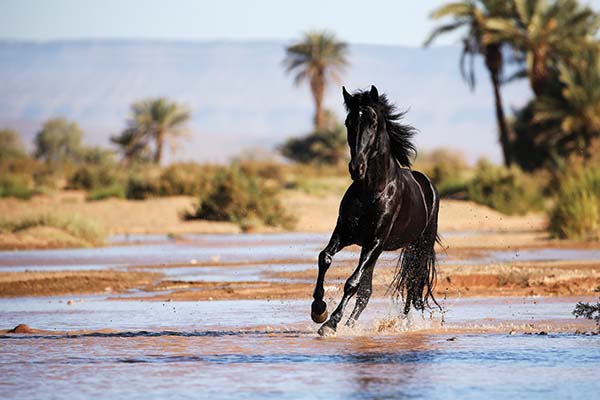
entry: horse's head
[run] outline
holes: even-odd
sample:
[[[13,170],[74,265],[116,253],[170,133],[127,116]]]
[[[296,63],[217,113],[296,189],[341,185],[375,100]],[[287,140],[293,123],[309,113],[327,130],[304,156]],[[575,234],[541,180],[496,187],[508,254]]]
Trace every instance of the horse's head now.
[[[345,123],[347,130],[347,138],[351,153],[351,160],[349,164],[349,171],[353,180],[361,180],[365,178],[369,160],[378,153],[376,144],[378,128],[380,122],[380,118],[378,109],[379,95],[376,87],[372,85],[370,91],[351,95],[343,86],[343,96],[348,113]]]

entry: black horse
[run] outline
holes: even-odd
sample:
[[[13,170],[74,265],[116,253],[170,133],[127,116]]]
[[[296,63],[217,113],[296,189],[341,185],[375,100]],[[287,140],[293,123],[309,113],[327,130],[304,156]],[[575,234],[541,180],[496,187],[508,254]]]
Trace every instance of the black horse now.
[[[358,91],[351,95],[343,88],[344,101],[348,114],[345,122],[351,155],[349,171],[353,181],[341,201],[337,223],[328,245],[320,252],[318,276],[313,296],[311,315],[314,322],[323,323],[328,315],[324,300],[324,278],[335,254],[348,245],[355,244],[362,247],[359,264],[345,284],[343,297],[328,321],[319,328],[319,335],[333,334],[351,297],[357,294],[356,305],[346,325],[352,326],[367,305],[372,292],[372,276],[377,259],[383,251],[402,249],[400,261],[390,288],[395,296],[401,296],[405,299],[404,314],[408,313],[411,305],[420,310],[429,305],[429,298],[436,304],[432,291],[435,280],[435,244],[438,239],[438,222],[439,196],[435,187],[424,174],[410,169],[411,159],[416,152],[412,139],[415,133],[415,128],[399,123],[404,113],[398,112],[385,95],[380,95],[373,85],[369,91]]]

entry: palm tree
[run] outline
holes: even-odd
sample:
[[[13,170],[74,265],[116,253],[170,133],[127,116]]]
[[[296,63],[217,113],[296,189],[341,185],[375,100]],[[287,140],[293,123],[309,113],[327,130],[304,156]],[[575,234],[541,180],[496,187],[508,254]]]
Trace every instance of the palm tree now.
[[[585,152],[593,139],[600,137],[600,56],[598,48],[589,48],[580,52],[574,66],[569,66],[564,63],[558,63],[559,78],[562,88],[561,93],[557,96],[545,95],[535,99],[533,106],[534,115],[533,122],[547,125],[555,128],[544,133],[543,140],[564,155],[574,151]]]
[[[489,19],[507,16],[510,12],[510,4],[503,0],[465,0],[444,5],[433,11],[430,17],[436,19],[450,17],[451,21],[441,25],[434,29],[426,41],[425,46],[429,45],[440,35],[460,29],[467,29],[463,39],[463,48],[460,60],[460,70],[463,77],[471,89],[475,87],[474,58],[478,55],[482,55],[489,73],[494,93],[496,117],[499,131],[499,140],[502,148],[505,166],[509,166],[512,162],[511,151],[511,132],[505,116],[500,89],[503,66],[503,58],[502,49],[504,42],[497,40],[489,40],[486,27]]]
[[[142,138],[153,140],[155,144],[155,150],[153,158],[155,163],[160,164],[162,157],[164,144],[167,140],[182,136],[185,132],[185,125],[190,118],[190,112],[180,104],[172,102],[165,98],[156,98],[142,101],[132,104],[132,118],[127,129],[122,135],[124,139],[131,139],[133,144],[137,146],[141,143]]]
[[[309,81],[310,87],[314,100],[316,109],[314,118],[315,130],[321,130],[325,128],[326,122],[323,107],[323,98],[326,87],[331,80],[335,81],[339,79],[339,75],[347,64],[347,45],[336,38],[334,34],[326,31],[311,31],[306,33],[300,42],[287,47],[284,62],[288,73],[295,72],[295,84],[301,84],[305,79]]]
[[[151,159],[150,147],[149,147],[147,138],[134,128],[126,128],[120,135],[111,137],[110,140],[119,147],[123,155],[123,158],[126,164],[130,164],[136,161],[146,161]]]
[[[517,50],[524,54],[531,87],[536,96],[542,96],[548,89],[552,76],[552,70],[557,63],[575,59],[580,48],[593,40],[600,25],[600,18],[589,6],[581,6],[577,0],[513,0],[514,10],[512,15],[488,20],[486,24],[488,40],[493,41],[508,42]]]

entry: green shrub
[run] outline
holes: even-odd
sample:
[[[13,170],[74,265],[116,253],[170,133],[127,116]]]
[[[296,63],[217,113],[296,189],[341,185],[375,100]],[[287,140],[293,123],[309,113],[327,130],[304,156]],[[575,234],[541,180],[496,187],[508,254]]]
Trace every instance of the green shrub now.
[[[139,166],[129,177],[126,183],[126,197],[130,199],[144,199],[152,197],[184,195],[193,196],[197,196],[208,190],[212,180],[212,176],[217,167],[210,165],[203,165],[195,163],[179,163],[167,167],[162,170],[158,168],[150,166]]]
[[[142,200],[147,198],[160,196],[160,178],[151,174],[147,175],[137,174],[129,177],[127,181],[125,194],[128,199]]]
[[[30,199],[35,192],[31,178],[25,175],[17,174],[8,174],[4,175],[0,175],[0,197],[13,197],[21,199]]]
[[[124,181],[123,175],[116,166],[108,165],[103,165],[99,166],[86,164],[77,168],[70,176],[68,180],[68,188],[71,189],[96,190],[115,185]]]
[[[460,193],[466,193],[468,189],[469,178],[471,174],[471,170],[462,153],[452,149],[440,148],[429,152],[419,154],[415,164],[415,169],[422,171],[429,177],[438,190],[442,197],[454,196]]]
[[[254,221],[259,221],[270,226],[281,226],[285,228],[291,228],[294,222],[292,217],[287,214],[277,196],[279,191],[272,186],[266,185],[264,180],[256,176],[245,174],[237,165],[226,168],[221,168],[215,172],[209,191],[201,195],[198,207],[194,214],[185,216],[187,218],[196,218],[219,221],[228,221],[236,223],[243,227],[256,225]]]
[[[94,201],[102,200],[110,198],[125,198],[125,189],[122,185],[117,184],[102,188],[89,192],[87,196],[87,200]]]
[[[543,208],[543,198],[541,194],[541,186],[531,176],[525,175],[522,171],[515,167],[511,168],[507,168],[500,166],[495,166],[486,160],[482,160],[476,165],[475,175],[468,185],[468,198],[473,201],[490,207],[506,214],[517,214],[521,215],[533,210],[539,210]]]
[[[257,176],[264,179],[269,180],[281,186],[283,186],[286,180],[288,173],[288,169],[283,163],[270,159],[260,159],[244,158],[242,159],[234,160],[233,164],[237,165],[246,175]]]
[[[202,165],[195,163],[180,163],[173,164],[165,168],[161,173],[159,179],[159,191],[158,195],[164,196],[185,195],[195,196],[199,195],[207,190],[216,167],[209,165]]]
[[[77,216],[72,215],[68,216],[51,214],[41,214],[39,215],[32,215],[17,219],[0,219],[0,231],[16,232],[40,226],[47,226],[56,228],[64,231],[76,237],[84,240],[92,244],[101,244],[104,240],[104,233],[93,221]]]
[[[349,157],[349,153],[348,149],[345,129],[343,125],[336,124],[328,129],[319,131],[315,131],[305,136],[288,139],[280,148],[281,154],[285,157],[291,160],[302,163],[310,163],[334,165],[345,164]]]
[[[27,155],[19,133],[14,130],[10,129],[0,129],[0,162],[11,160],[15,160],[27,158]]]
[[[579,159],[572,159],[567,168],[558,176],[558,190],[554,206],[549,213],[549,231],[552,236],[558,238],[565,238],[581,240],[600,238],[600,160],[591,160],[586,163]]]

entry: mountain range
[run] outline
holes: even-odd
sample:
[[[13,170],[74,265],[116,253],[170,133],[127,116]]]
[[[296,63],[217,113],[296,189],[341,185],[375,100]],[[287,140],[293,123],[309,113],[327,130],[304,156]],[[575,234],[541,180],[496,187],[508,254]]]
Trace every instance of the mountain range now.
[[[0,41],[0,127],[17,128],[30,148],[35,134],[46,119],[60,115],[74,120],[84,129],[86,144],[108,146],[110,136],[119,133],[125,126],[132,102],[149,97],[164,96],[187,105],[192,113],[188,137],[180,142],[177,152],[167,154],[167,160],[223,161],[242,152],[274,149],[289,137],[307,133],[312,126],[313,105],[307,85],[294,86],[293,77],[286,74],[282,64],[287,43],[278,41],[264,42],[183,42],[128,40],[82,40],[45,42]],[[418,128],[417,143],[420,148],[450,147],[462,150],[470,161],[482,156],[500,161],[491,87],[487,73],[479,59],[476,65],[478,80],[475,91],[470,91],[461,78],[458,67],[460,48],[455,46],[420,48],[360,44],[349,46],[349,65],[340,82],[329,86],[324,103],[342,120],[344,116],[341,92],[342,83],[350,90],[369,87],[373,83],[402,109],[408,109],[405,121]],[[523,105],[531,95],[526,82],[520,81],[503,87],[506,109]]]

